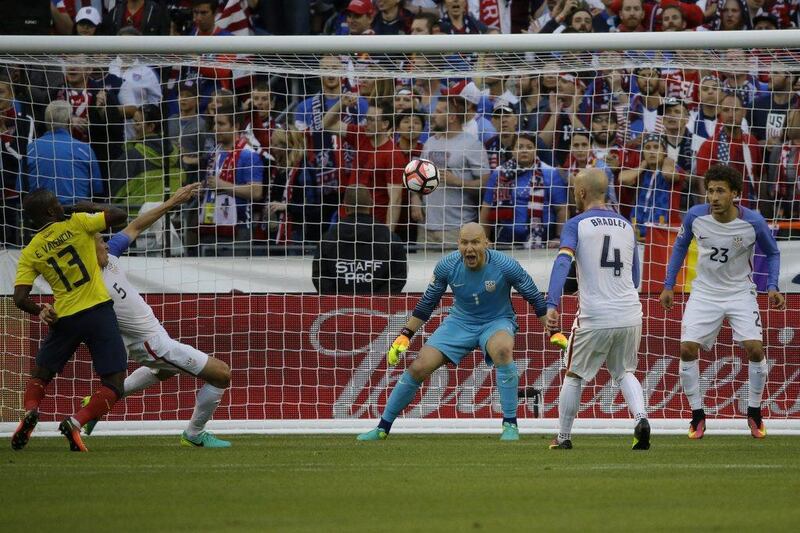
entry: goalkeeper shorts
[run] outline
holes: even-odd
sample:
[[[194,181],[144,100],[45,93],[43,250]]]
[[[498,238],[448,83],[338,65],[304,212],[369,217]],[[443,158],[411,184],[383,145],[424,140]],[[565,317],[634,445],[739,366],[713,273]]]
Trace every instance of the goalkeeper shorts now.
[[[483,324],[473,324],[448,316],[427,340],[426,344],[435,348],[454,364],[458,365],[464,356],[472,352],[477,347],[481,347],[486,362],[490,367],[493,363],[486,346],[490,338],[499,331],[507,331],[513,338],[518,328],[516,322],[509,318],[499,318]]]

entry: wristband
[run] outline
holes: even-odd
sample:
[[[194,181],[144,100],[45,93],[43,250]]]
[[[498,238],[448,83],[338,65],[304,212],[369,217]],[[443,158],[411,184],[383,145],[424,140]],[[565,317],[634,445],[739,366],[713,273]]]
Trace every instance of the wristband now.
[[[415,333],[415,332],[406,327],[403,327],[401,331],[401,335],[403,335],[410,339],[412,338]]]

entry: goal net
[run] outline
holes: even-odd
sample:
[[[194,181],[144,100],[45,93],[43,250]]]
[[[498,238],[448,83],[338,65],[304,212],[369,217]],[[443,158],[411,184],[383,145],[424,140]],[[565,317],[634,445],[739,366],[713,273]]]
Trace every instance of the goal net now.
[[[763,213],[783,253],[779,286],[787,296],[787,311],[768,309],[766,264],[759,251],[753,264],[769,371],[762,407],[772,429],[796,431],[800,428],[800,220],[800,51],[791,48],[796,31],[736,34],[622,35],[497,36],[394,38],[67,38],[3,38],[0,55],[0,111],[3,180],[2,323],[0,366],[0,431],[11,431],[20,417],[26,376],[48,328],[15,308],[11,297],[20,250],[35,230],[21,213],[21,198],[36,187],[50,187],[66,206],[87,198],[125,208],[132,218],[148,211],[185,183],[201,182],[201,195],[159,220],[133,243],[120,262],[171,336],[228,363],[233,378],[210,427],[225,431],[353,431],[374,425],[394,384],[453,303],[449,291],[397,367],[386,366],[385,352],[424,293],[437,261],[455,249],[457,228],[467,221],[481,222],[495,247],[514,256],[546,292],[562,224],[577,211],[569,185],[579,169],[597,166],[609,177],[608,201],[635,225],[642,262],[641,298],[645,320],[636,376],[642,381],[651,422],[660,430],[683,429],[690,411],[678,377],[682,309],[692,285],[697,250],[692,248],[678,280],[675,309],[666,313],[658,303],[670,250],[685,212],[705,199],[703,175],[713,163],[730,164],[744,176],[741,204]],[[446,365],[433,374],[394,427],[414,431],[495,431],[501,415],[494,372],[477,349],[457,366]],[[533,310],[515,293],[513,297],[519,327],[514,355],[520,374],[520,426],[525,430],[552,431],[556,426],[558,391],[565,372],[563,355],[550,345]],[[748,394],[746,357],[725,324],[712,350],[700,352],[701,384],[707,414],[719,428],[744,429]],[[190,417],[199,381],[183,374],[120,401],[97,431],[174,431]],[[584,389],[577,428],[599,431],[629,430],[630,417],[618,388],[604,369]],[[98,383],[83,346],[49,387],[42,420],[54,422],[72,413]],[[403,166],[419,156],[433,161],[440,170],[440,188],[426,197],[410,194],[402,185]],[[569,331],[577,307],[575,294],[563,300],[562,328]],[[53,297],[40,277],[33,293],[44,302]]]

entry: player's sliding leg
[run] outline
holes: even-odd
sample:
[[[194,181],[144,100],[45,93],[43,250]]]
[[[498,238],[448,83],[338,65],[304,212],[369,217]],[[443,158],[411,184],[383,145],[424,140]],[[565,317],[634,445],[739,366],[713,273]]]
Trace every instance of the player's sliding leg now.
[[[178,373],[177,370],[173,371],[157,370],[145,366],[141,366],[129,374],[125,379],[123,398],[139,392],[155,384],[170,378]],[[83,425],[82,430],[85,435],[91,435],[99,420],[94,419]],[[87,396],[82,399],[81,407],[85,407],[89,402],[92,396]]]
[[[502,330],[493,332],[486,344],[486,352],[492,360],[496,369],[496,379],[503,416],[501,440],[506,441],[514,441],[519,440],[519,434],[517,420],[519,375],[513,356],[514,338],[508,331]]]
[[[230,442],[218,438],[204,428],[213,415],[230,383],[231,374],[228,365],[219,359],[209,357],[207,362],[203,369],[197,376],[206,382],[197,393],[194,411],[188,425],[181,438],[181,444],[185,446],[213,448],[224,448],[232,446]]]
[[[750,340],[741,342],[749,359],[748,374],[748,382],[749,388],[747,418],[752,437],[761,439],[765,437],[767,433],[761,414],[761,402],[767,376],[769,369],[768,364],[764,356],[762,340]]]
[[[706,428],[705,419],[705,414],[702,405],[703,401],[700,389],[700,383],[699,364],[698,357],[700,345],[694,342],[683,341],[680,345],[680,355],[681,359],[680,364],[680,380],[683,391],[686,396],[692,411],[692,417],[688,434],[690,439],[702,439]]]
[[[24,406],[25,412],[18,426],[12,436],[11,445],[13,450],[19,450],[25,447],[29,440],[32,432],[38,423],[39,415],[38,409],[41,402],[44,398],[46,394],[46,388],[55,374],[49,370],[35,366],[31,372],[31,376],[26,384],[24,396]]]
[[[420,351],[418,356],[409,366],[396,383],[390,395],[377,427],[367,432],[358,435],[357,440],[362,441],[373,441],[386,439],[396,418],[412,401],[422,383],[437,369],[446,362],[444,355],[437,349],[425,344]]]
[[[578,375],[568,370],[560,391],[558,408],[559,416],[559,432],[556,438],[554,438],[550,445],[550,449],[572,449],[571,435],[571,431],[580,406],[580,402],[582,385],[582,380]]]
[[[93,419],[98,419],[107,414],[122,395],[125,371],[101,376],[101,385],[92,395],[89,402],[71,417],[66,418],[59,426],[59,430],[69,442],[71,451],[88,451],[81,439],[80,431],[82,426]]]

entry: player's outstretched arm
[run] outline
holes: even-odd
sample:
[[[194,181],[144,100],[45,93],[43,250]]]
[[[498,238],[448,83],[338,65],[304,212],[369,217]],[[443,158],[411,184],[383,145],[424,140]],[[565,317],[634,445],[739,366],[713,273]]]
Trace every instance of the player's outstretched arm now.
[[[135,240],[141,233],[151,226],[173,208],[192,199],[197,193],[201,184],[197,182],[180,187],[169,199],[158,206],[136,217],[123,231],[131,241]]]
[[[430,317],[439,301],[446,290],[449,276],[455,262],[460,261],[460,256],[456,254],[450,254],[439,261],[434,270],[434,276],[422,297],[415,307],[411,317],[399,335],[392,344],[387,353],[387,362],[391,365],[397,364],[401,354],[407,350],[410,343],[410,339],[416,332]]]

